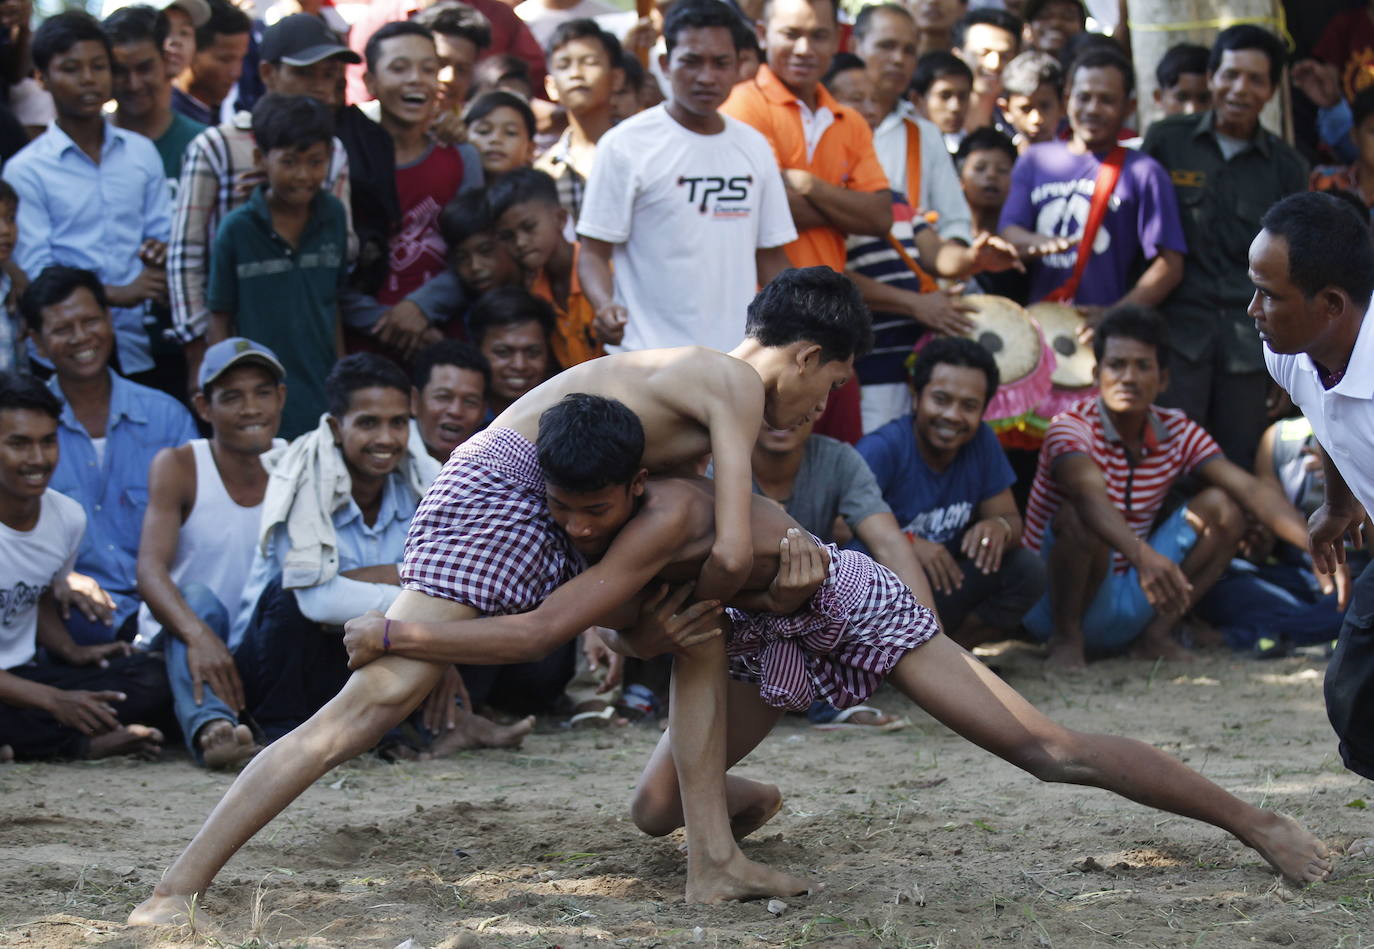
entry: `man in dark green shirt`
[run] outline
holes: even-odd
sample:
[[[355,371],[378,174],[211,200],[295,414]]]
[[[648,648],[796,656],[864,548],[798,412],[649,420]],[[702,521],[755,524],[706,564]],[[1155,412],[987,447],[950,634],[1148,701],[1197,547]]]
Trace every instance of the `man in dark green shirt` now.
[[[1216,439],[1229,459],[1248,470],[1267,421],[1265,403],[1269,385],[1260,339],[1246,311],[1254,291],[1248,276],[1248,250],[1264,213],[1282,197],[1307,189],[1307,167],[1299,153],[1259,125],[1259,114],[1277,87],[1284,58],[1284,44],[1270,32],[1249,24],[1224,29],[1212,48],[1207,74],[1215,107],[1196,116],[1179,115],[1160,120],[1150,127],[1141,149],[1168,169],[1176,191],[1188,245],[1183,279],[1162,306],[1171,330],[1170,382],[1158,401],[1184,410]]]

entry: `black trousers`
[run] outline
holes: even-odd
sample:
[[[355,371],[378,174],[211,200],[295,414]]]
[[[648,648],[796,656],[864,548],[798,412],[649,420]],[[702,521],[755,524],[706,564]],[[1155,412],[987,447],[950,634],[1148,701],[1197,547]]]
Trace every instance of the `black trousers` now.
[[[556,649],[543,659],[527,663],[488,666],[466,665],[458,667],[474,707],[489,705],[518,715],[550,713],[575,674],[577,639]]]
[[[1374,781],[1374,561],[1360,575],[1354,586],[1352,599],[1339,635],[1338,644],[1326,672],[1324,691],[1329,719],[1340,741],[1339,750],[1346,768]]]

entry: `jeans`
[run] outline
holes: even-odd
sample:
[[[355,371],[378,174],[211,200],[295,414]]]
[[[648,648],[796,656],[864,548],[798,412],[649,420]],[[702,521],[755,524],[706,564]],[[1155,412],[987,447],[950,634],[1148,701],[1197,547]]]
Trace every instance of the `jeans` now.
[[[194,697],[194,685],[187,661],[188,648],[181,639],[163,630],[153,644],[163,649],[173,698],[175,715],[183,733],[188,750],[198,763],[203,759],[194,739],[202,727],[213,721],[222,720],[238,723],[238,715],[213,690],[208,683],[202,683],[202,702],[197,706]],[[222,641],[227,643],[230,623],[227,610],[212,591],[202,584],[191,582],[179,587],[182,597],[193,612]]]
[[[1335,593],[1322,596],[1310,568],[1294,563],[1268,564],[1261,567],[1242,559],[1234,559],[1220,579],[1198,604],[1196,613],[1221,630],[1230,648],[1241,650],[1252,648],[1262,636],[1279,638],[1294,645],[1309,645],[1335,640],[1342,625],[1342,613],[1337,609]]]

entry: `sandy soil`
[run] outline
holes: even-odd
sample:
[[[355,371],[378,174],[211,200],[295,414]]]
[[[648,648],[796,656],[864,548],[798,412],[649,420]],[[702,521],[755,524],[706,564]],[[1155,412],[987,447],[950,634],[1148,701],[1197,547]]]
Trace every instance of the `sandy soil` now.
[[[1150,811],[1098,791],[1040,784],[959,739],[888,690],[877,703],[912,717],[912,728],[889,734],[821,733],[786,722],[740,770],[781,783],[788,801],[778,819],[745,846],[749,856],[826,881],[824,893],[796,899],[775,919],[761,902],[702,909],[683,905],[684,862],[676,839],[644,839],[626,819],[626,797],[656,735],[650,728],[536,732],[519,752],[474,752],[441,763],[388,765],[369,757],[327,776],[232,861],[202,907],[206,930],[127,931],[121,922],[195,830],[231,779],[197,770],[179,755],[162,762],[0,766],[0,946],[268,946],[431,947],[674,946],[1036,947],[1284,945],[1374,947],[1374,858],[1340,860],[1334,880],[1299,891],[1281,883],[1257,856],[1215,829]],[[1008,679],[1053,716],[1074,727],[1131,734],[1169,750],[1243,798],[1294,814],[1335,848],[1374,833],[1374,787],[1342,769],[1321,706],[1321,664],[1307,658],[1265,662],[1212,656],[1185,669],[1106,661],[1070,686],[1045,681],[1034,653],[1016,646],[998,660]]]

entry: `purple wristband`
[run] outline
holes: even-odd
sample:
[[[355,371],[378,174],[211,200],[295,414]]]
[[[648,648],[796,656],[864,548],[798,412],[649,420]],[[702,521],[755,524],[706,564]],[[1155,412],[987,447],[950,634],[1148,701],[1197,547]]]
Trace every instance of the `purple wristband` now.
[[[382,643],[384,653],[389,651],[391,647],[391,643],[389,633],[390,620],[389,618],[384,621],[384,633]]]

